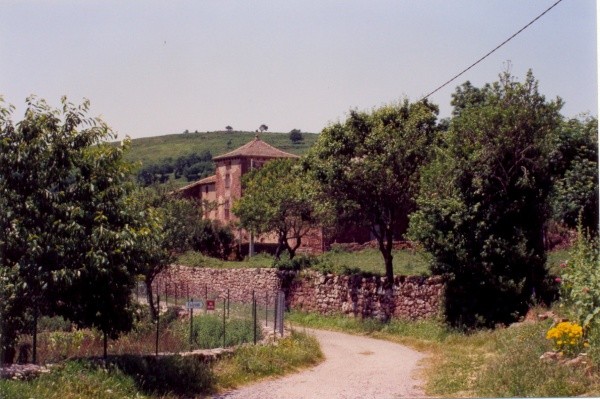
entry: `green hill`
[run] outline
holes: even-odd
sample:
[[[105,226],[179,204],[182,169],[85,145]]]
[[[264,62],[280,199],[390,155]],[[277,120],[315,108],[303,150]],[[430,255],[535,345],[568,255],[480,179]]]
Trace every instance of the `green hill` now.
[[[133,139],[131,149],[126,156],[127,161],[139,162],[144,166],[158,163],[167,158],[175,159],[182,156],[194,153],[200,153],[206,150],[210,151],[213,157],[230,151],[246,143],[254,138],[256,133],[252,132],[230,132],[221,131],[215,132],[176,134],[145,138]],[[265,133],[260,133],[260,138],[266,142],[284,151],[299,155],[304,154],[316,140],[319,134],[311,133],[303,133],[304,141],[298,144],[292,144],[287,133]]]
[[[155,182],[169,182],[177,186],[182,186],[198,179],[214,173],[214,165],[210,160],[210,154],[214,157],[228,152],[241,146],[254,139],[256,132],[234,132],[219,131],[215,132],[175,134],[137,139],[133,139],[131,149],[125,156],[126,160],[136,163],[134,173],[141,184],[146,185]],[[292,143],[287,133],[266,133],[260,133],[260,138],[266,142],[284,151],[300,155],[304,154],[316,141],[318,134],[310,133],[302,133],[304,141],[296,144]],[[210,152],[209,156],[206,151]]]

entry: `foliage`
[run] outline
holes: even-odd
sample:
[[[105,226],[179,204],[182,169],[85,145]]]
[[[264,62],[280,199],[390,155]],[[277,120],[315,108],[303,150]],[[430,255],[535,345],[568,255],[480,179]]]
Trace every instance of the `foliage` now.
[[[548,157],[553,137],[560,125],[560,100],[548,102],[538,91],[538,84],[530,71],[523,83],[519,82],[507,73],[502,74],[499,81],[480,89],[483,100],[459,102],[465,105],[452,120],[449,131],[445,133],[436,149],[436,157],[424,170],[418,202],[420,209],[411,217],[411,236],[422,244],[432,256],[432,272],[447,277],[445,308],[446,319],[453,325],[467,328],[484,326],[492,327],[497,323],[510,323],[526,311],[532,297],[542,301],[550,291],[545,264],[543,231],[548,215],[547,200],[551,179]],[[459,89],[453,97],[457,99],[462,93]]]
[[[207,256],[213,257],[224,260],[228,259],[234,250],[235,244],[235,237],[229,225],[223,225],[218,221],[213,221],[204,219],[197,221],[197,228],[192,236],[192,243],[191,248]]]
[[[276,159],[265,164],[262,168],[252,171],[243,177],[243,183],[244,195],[234,204],[233,211],[240,219],[240,223],[242,227],[257,234],[276,234],[278,241],[275,257],[279,259],[281,252],[286,249],[291,259],[301,244],[302,239],[312,231],[326,223],[327,213],[327,208],[318,200],[313,183],[307,175],[302,172],[298,164],[292,159]]]
[[[0,379],[0,396],[4,399],[26,399],[33,398],[56,399],[74,399],[89,398],[102,399],[125,398],[136,398],[143,399],[148,397],[138,391],[134,379],[115,369],[106,369],[87,361],[71,361],[66,363],[54,366],[50,372],[30,381],[19,381]]]
[[[0,107],[0,194],[2,210],[0,214],[0,278],[2,341],[6,360],[12,360],[14,339],[21,329],[24,315],[36,311],[41,315],[60,315],[71,320],[80,327],[96,326],[113,338],[132,327],[131,295],[136,267],[133,251],[140,221],[135,214],[128,211],[126,199],[131,187],[126,180],[130,169],[122,160],[128,141],[118,147],[104,142],[115,137],[108,126],[100,120],[87,117],[89,102],[76,107],[63,98],[61,110],[52,109],[43,101],[30,97],[27,102],[24,119],[16,124],[12,122],[12,108]]]
[[[564,122],[556,139],[550,160],[555,178],[554,187],[551,199],[555,218],[571,228],[576,228],[580,215],[583,228],[594,233],[598,233],[599,217],[598,155],[598,119],[591,117],[582,120],[572,119]]]
[[[403,234],[407,225],[407,215],[416,209],[414,198],[418,189],[420,168],[428,159],[429,153],[428,148],[434,137],[437,107],[426,102],[410,103],[406,100],[399,104],[387,106],[368,112],[351,111],[347,121],[328,126],[322,132],[316,144],[309,152],[306,165],[321,186],[326,198],[333,203],[341,219],[369,227],[378,240],[380,250],[384,259],[387,281],[391,282],[393,278],[392,242]]]
[[[142,219],[144,224],[136,240],[136,246],[135,257],[138,265],[137,272],[144,277],[146,287],[147,299],[153,319],[157,317],[157,312],[153,297],[152,283],[157,275],[173,262],[176,254],[182,253],[191,248],[194,235],[199,219],[198,207],[192,202],[174,197],[169,192],[167,186],[154,186],[139,189],[130,198],[130,206]]]
[[[583,347],[583,328],[576,323],[568,322],[561,322],[549,329],[546,335],[546,339],[550,340],[553,342],[555,350],[571,355],[577,355]]]
[[[213,388],[215,377],[209,365],[196,356],[143,356],[125,355],[112,358],[109,364],[117,368],[120,372],[133,378],[140,390],[148,394],[160,394],[195,395],[210,392]]]
[[[574,317],[585,330],[600,329],[600,268],[598,267],[600,259],[598,237],[593,239],[586,235],[580,225],[578,229],[578,236],[569,261],[562,264],[561,279],[561,300],[570,309]],[[600,346],[600,341],[595,343]]]
[[[199,153],[192,153],[187,155],[181,156],[174,160],[170,157],[161,160],[156,163],[149,163],[139,170],[137,176],[137,181],[144,187],[157,183],[164,183],[168,181],[171,173],[173,173],[176,180],[183,176],[188,181],[193,181],[213,174],[215,169],[212,159],[212,155],[209,150],[205,150]]]
[[[264,124],[261,124],[259,127],[260,132],[263,132],[268,130],[268,126]]]
[[[289,133],[289,138],[292,143],[295,144],[302,142],[304,139],[304,138],[300,129],[292,129]]]

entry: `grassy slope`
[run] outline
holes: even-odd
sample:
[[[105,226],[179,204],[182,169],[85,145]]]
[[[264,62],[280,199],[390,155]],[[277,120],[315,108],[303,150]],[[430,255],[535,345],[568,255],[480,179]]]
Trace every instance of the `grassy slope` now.
[[[356,252],[328,252],[317,257],[331,265],[332,271],[343,272],[344,269],[358,269],[363,272],[367,272],[381,275],[385,275],[383,259],[379,251],[374,249],[368,249]],[[197,267],[224,268],[234,268],[273,267],[273,257],[265,254],[261,254],[246,260],[240,262],[232,261],[225,261],[204,256],[199,253],[190,251],[182,255],[178,258],[176,263],[188,266]],[[427,262],[423,253],[405,250],[395,250],[393,253],[394,275],[429,275]]]
[[[140,162],[144,165],[153,164],[170,157],[174,159],[184,155],[209,150],[213,156],[221,155],[243,145],[254,138],[256,133],[252,132],[204,132],[200,133],[176,134],[136,139],[132,140],[132,147],[126,156],[127,161]],[[316,140],[319,135],[312,133],[303,133],[304,141],[299,144],[292,144],[287,133],[266,133],[260,133],[260,138],[266,142],[284,151],[300,155],[304,154]],[[232,144],[227,144],[230,139]]]

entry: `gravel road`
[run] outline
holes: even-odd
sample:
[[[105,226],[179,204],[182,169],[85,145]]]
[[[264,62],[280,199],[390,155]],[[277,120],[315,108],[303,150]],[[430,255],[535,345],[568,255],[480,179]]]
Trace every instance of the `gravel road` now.
[[[335,332],[316,330],[309,330],[319,341],[326,359],[316,367],[283,378],[261,382],[216,397],[218,398],[239,399],[329,398],[350,399],[424,397],[424,393],[419,386],[420,382],[415,376],[419,361],[425,355],[400,345],[385,341]]]

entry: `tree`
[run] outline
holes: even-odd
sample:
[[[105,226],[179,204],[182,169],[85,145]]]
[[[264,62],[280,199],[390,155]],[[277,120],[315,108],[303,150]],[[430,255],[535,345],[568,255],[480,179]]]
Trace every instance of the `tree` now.
[[[131,257],[138,224],[134,214],[128,212],[125,202],[131,186],[128,182],[130,169],[122,159],[129,140],[119,146],[106,143],[116,137],[102,120],[87,117],[89,102],[76,107],[63,98],[61,110],[54,110],[43,101],[30,96],[23,121],[12,123],[12,107],[0,106],[0,193],[2,209],[0,213],[0,292],[3,296],[0,301],[1,325],[5,326],[1,341],[5,361],[13,361],[15,340],[22,328],[26,313],[57,314],[66,317],[81,327],[96,327],[112,338],[131,328],[133,320],[131,295],[136,269],[135,259]]]
[[[263,132],[268,130],[268,126],[264,124],[261,124],[259,128],[260,132]]]
[[[290,140],[293,144],[297,144],[303,141],[304,139],[302,134],[300,130],[298,129],[294,129],[290,131],[289,136]]]
[[[318,226],[320,221],[325,221],[325,209],[316,200],[316,192],[308,177],[301,173],[300,166],[293,159],[278,159],[266,163],[262,168],[254,170],[245,176],[243,182],[244,195],[234,204],[233,211],[240,219],[240,223],[242,227],[257,234],[274,233],[278,236],[278,244],[275,255],[278,260],[282,252],[287,249],[291,260],[295,256],[296,250],[300,247],[302,240],[310,231]]]
[[[551,154],[550,160],[554,179],[553,191],[551,197],[552,209],[556,220],[573,229],[577,227],[580,214],[582,227],[594,235],[598,232],[599,214],[598,158],[598,122],[596,118],[587,117],[583,119],[571,119],[563,123],[560,132],[555,141],[555,147]]]
[[[152,317],[156,318],[159,313],[155,304],[152,285],[156,277],[174,261],[177,255],[191,249],[198,229],[201,218],[200,208],[193,201],[173,197],[170,193],[173,187],[160,186],[140,189],[130,197],[130,208],[140,216],[143,224],[137,236],[134,255],[138,265],[137,272],[143,276],[147,295],[147,300]]]
[[[547,202],[551,179],[548,157],[553,137],[560,125],[561,99],[548,102],[538,91],[538,83],[530,71],[523,83],[519,82],[507,73],[502,74],[499,81],[473,91],[481,94],[482,98],[476,101],[461,102],[464,106],[451,121],[449,131],[443,134],[434,159],[422,172],[421,191],[418,198],[419,209],[411,218],[410,237],[420,241],[432,257],[432,272],[446,276],[445,316],[451,325],[468,328],[484,326],[492,327],[497,323],[510,323],[527,310],[531,298],[542,299],[548,289],[543,240],[544,225],[549,214]],[[454,97],[462,95],[459,88]]]
[[[336,123],[324,129],[315,145],[311,148],[306,163],[313,176],[320,183],[326,197],[332,201],[340,218],[370,228],[377,241],[384,260],[388,286],[393,283],[393,238],[399,238],[406,229],[408,216],[415,208],[415,200],[419,179],[419,167],[428,160],[428,148],[434,137],[437,107],[427,102],[410,103],[405,100],[399,104],[387,106],[368,112],[351,111],[348,119],[343,123]]]
[[[233,128],[232,127],[228,125],[228,126],[225,127],[225,128],[229,133],[233,131]]]

